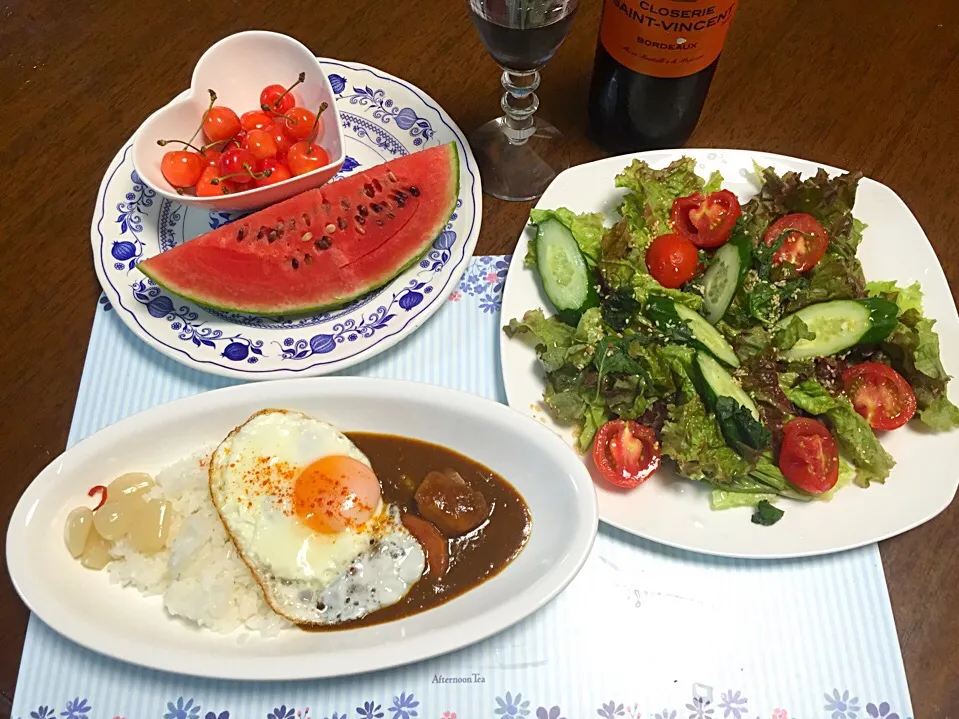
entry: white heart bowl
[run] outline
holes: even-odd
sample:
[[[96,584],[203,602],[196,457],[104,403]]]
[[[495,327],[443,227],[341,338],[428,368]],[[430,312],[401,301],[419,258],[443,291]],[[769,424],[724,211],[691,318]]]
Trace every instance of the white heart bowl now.
[[[260,209],[326,183],[338,172],[344,160],[343,141],[339,115],[329,81],[313,53],[303,44],[288,36],[268,31],[246,31],[226,37],[209,48],[202,56],[194,69],[190,89],[153,113],[136,131],[132,151],[133,165],[140,178],[164,197],[172,201],[213,211],[240,211]],[[314,109],[326,101],[323,130],[316,140],[329,154],[331,162],[323,167],[272,185],[214,197],[196,197],[178,194],[175,189],[161,174],[161,159],[172,146],[162,147],[157,144],[158,139],[188,139],[192,136],[209,104],[208,88],[217,93],[216,104],[230,107],[240,115],[247,111],[258,109],[261,89],[270,84],[290,85],[302,71],[306,73],[305,81],[294,90],[303,106]]]

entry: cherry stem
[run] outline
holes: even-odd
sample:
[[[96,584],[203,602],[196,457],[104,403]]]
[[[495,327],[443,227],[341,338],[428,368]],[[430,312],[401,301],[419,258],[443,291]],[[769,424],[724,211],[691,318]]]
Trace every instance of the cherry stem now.
[[[203,115],[200,123],[189,142],[192,143],[202,128],[205,121],[209,115],[217,98],[216,94],[213,89],[208,89],[210,97],[210,103]]]
[[[312,154],[313,144],[316,138],[316,134],[320,117],[323,112],[328,109],[328,105],[326,102],[322,102],[318,108],[308,141],[308,147],[305,153],[307,155]]]
[[[202,154],[203,150],[193,145],[189,142],[187,142],[180,140],[167,140],[161,139],[157,140],[157,144],[162,147],[167,145],[171,143],[180,143],[198,153]]]
[[[273,108],[269,105],[264,103],[260,105],[262,111],[269,113],[271,116],[284,118],[286,120],[292,120],[289,116],[280,112]]]
[[[298,76],[297,80],[282,93],[273,103],[273,108],[278,108],[280,103],[284,97],[290,93],[296,86],[304,82],[306,73],[302,71]]]
[[[201,152],[205,152],[206,150],[211,148],[219,144],[223,143],[227,143],[231,142],[234,138],[222,140],[211,142],[206,144],[201,147]]]
[[[233,173],[219,177],[215,177],[210,180],[211,184],[216,185],[220,184],[221,181],[235,177],[248,175],[255,179],[263,179],[272,175],[272,169],[268,168],[259,173],[253,171],[251,167],[248,163],[244,163],[243,166],[244,172]]]

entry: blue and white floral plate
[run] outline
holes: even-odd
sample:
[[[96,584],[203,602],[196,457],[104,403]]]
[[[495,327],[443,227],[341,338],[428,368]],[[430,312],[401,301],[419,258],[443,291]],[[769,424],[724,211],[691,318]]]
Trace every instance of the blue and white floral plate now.
[[[95,269],[104,291],[127,327],[157,351],[199,371],[248,380],[321,375],[341,370],[379,354],[412,333],[444,304],[466,268],[479,235],[482,207],[480,174],[465,137],[449,115],[428,95],[403,80],[361,64],[322,59],[321,64],[328,74],[340,113],[347,156],[339,176],[423,149],[455,141],[460,153],[460,190],[456,209],[448,225],[421,261],[385,286],[333,312],[290,318],[265,318],[208,310],[162,290],[137,270],[137,263],[241,216],[190,208],[161,198],[135,174],[130,156],[131,144],[127,144],[113,160],[100,187],[91,230]]]

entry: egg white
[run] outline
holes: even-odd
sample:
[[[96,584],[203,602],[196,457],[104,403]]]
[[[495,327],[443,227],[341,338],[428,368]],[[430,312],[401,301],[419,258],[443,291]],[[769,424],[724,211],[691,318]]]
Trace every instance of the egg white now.
[[[294,511],[293,490],[300,471],[323,456],[346,455],[372,468],[369,459],[334,426],[301,413],[282,410],[263,410],[232,432],[212,454],[209,470],[211,496],[232,539],[261,586],[273,610],[300,624],[330,624],[357,618],[400,600],[423,573],[426,558],[419,544],[400,523],[398,510],[380,501],[371,518],[361,525],[354,525],[337,534],[318,533],[301,522]]]

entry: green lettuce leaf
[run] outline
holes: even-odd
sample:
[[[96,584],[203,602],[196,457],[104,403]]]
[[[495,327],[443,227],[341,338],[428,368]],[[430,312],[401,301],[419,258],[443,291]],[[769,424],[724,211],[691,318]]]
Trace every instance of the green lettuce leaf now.
[[[712,510],[719,510],[742,507],[754,507],[762,501],[770,502],[778,498],[778,495],[774,493],[766,493],[758,492],[754,493],[746,492],[735,492],[717,488],[712,490],[710,498],[710,502]]]
[[[554,218],[569,228],[581,251],[594,265],[599,256],[602,237],[605,231],[603,214],[599,213],[587,213],[577,214],[564,207],[550,210],[534,209],[530,211],[530,221],[534,224],[538,224],[548,219]],[[529,244],[526,259],[527,266],[535,266],[535,237]]]
[[[927,426],[936,431],[948,431],[959,427],[959,407],[952,403],[944,393],[934,400],[923,409],[919,410],[919,419]]]
[[[645,262],[645,252],[651,238],[648,232],[644,229],[633,231],[628,220],[624,217],[605,233],[601,240],[601,249],[599,267],[600,274],[607,289],[614,292],[630,288],[633,276],[637,273],[648,274]]]
[[[857,483],[865,487],[872,481],[883,482],[888,476],[895,462],[882,446],[866,420],[856,412],[849,400],[843,396],[833,397],[815,380],[804,380],[792,387],[783,389],[787,396],[794,404],[810,414],[824,416],[831,427],[833,436],[841,453],[850,459],[857,470]]]
[[[881,297],[897,304],[901,314],[913,309],[922,312],[922,293],[921,286],[918,282],[901,289],[895,281],[872,281],[865,286],[869,296]]]
[[[918,282],[902,289],[895,282],[871,282],[868,287],[869,293],[896,302],[900,311],[896,329],[880,344],[880,349],[889,359],[892,365],[911,385],[916,396],[920,421],[936,431],[947,431],[959,426],[959,409],[948,399],[947,390],[951,378],[942,365],[938,334],[934,329],[935,321],[927,318],[922,314],[922,291]]]
[[[682,157],[660,170],[653,169],[643,161],[635,160],[615,178],[615,187],[624,187],[631,191],[620,210],[622,215],[629,219],[631,229],[647,228],[652,237],[671,231],[669,222],[672,203],[676,198],[703,191],[705,183],[696,173],[696,161],[690,157]],[[715,172],[709,181],[713,184],[723,182],[721,177]]]
[[[504,330],[508,337],[525,336],[531,337],[541,363],[547,373],[553,372],[568,364],[581,370],[592,361],[596,343],[606,334],[603,324],[600,308],[590,308],[584,312],[575,330],[555,317],[546,318],[541,309],[527,311],[521,320],[512,319]]]
[[[718,171],[713,171],[707,180],[702,190],[703,194],[707,195],[722,189],[723,178],[721,173]]]
[[[727,444],[716,418],[707,413],[704,405],[698,396],[691,395],[684,404],[672,406],[661,434],[663,454],[672,458],[677,464],[681,473],[691,479],[709,481],[718,485],[731,484],[738,477],[746,475],[750,469],[749,464]]]
[[[811,331],[803,320],[799,316],[794,316],[778,330],[774,334],[772,341],[773,346],[782,351],[789,350],[800,340],[810,340],[815,339],[815,333]]]
[[[677,289],[666,288],[661,285],[647,273],[636,273],[632,279],[632,285],[635,298],[644,305],[651,294],[663,296],[697,311],[702,307],[703,300],[701,296]]]

